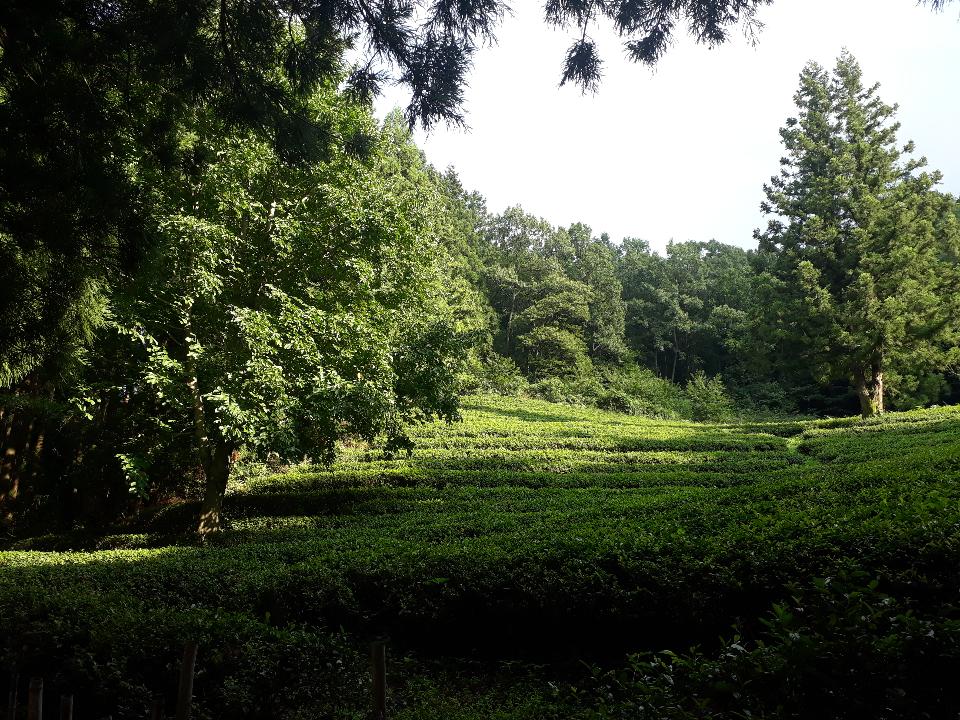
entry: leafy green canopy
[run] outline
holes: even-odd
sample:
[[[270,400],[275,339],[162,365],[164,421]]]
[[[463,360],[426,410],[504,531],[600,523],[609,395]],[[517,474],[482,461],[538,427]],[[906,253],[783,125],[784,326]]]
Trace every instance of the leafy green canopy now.
[[[351,137],[337,136],[327,116],[317,116],[311,107],[312,94],[325,84],[341,82],[354,97],[369,97],[383,77],[371,62],[348,69],[341,58],[350,46],[363,47],[373,59],[393,66],[414,92],[407,116],[426,125],[441,119],[457,119],[465,74],[474,45],[489,35],[503,8],[494,0],[466,3],[436,2],[424,4],[207,0],[76,2],[22,0],[3,4],[0,14],[0,133],[4,137],[0,162],[0,382],[9,385],[46,365],[58,370],[88,344],[96,327],[102,323],[111,290],[127,282],[150,253],[147,219],[154,212],[152,191],[130,173],[145,164],[203,172],[211,142],[182,143],[184,135],[195,134],[206,140],[240,132],[270,143],[280,157],[292,163],[314,158],[332,146],[362,152]]]
[[[816,380],[849,379],[857,389],[864,415],[883,411],[885,381],[895,390],[912,388],[925,370],[955,366],[960,328],[960,299],[955,291],[960,281],[960,233],[953,199],[933,190],[942,177],[938,172],[920,172],[927,160],[904,159],[914,146],[897,147],[895,110],[877,97],[877,86],[865,87],[857,61],[845,51],[831,75],[814,63],[804,69],[795,99],[800,113],[780,131],[787,152],[781,173],[767,184],[764,211],[773,216],[764,232],[757,232],[763,262],[768,266],[763,278],[768,336],[782,364],[807,366]]]
[[[622,283],[626,312],[626,339],[632,350],[658,374],[672,380],[688,377],[700,370],[743,381],[750,352],[749,314],[753,306],[751,252],[714,241],[669,243],[664,257],[654,252],[646,241],[626,237],[621,247],[617,268]]]
[[[186,465],[197,458],[206,481],[208,512],[217,513],[234,451],[243,447],[261,457],[332,459],[335,440],[347,434],[369,438],[384,435],[393,449],[405,446],[404,422],[438,414],[451,419],[456,413],[456,371],[473,329],[447,300],[442,247],[439,232],[440,192],[395,116],[381,132],[367,113],[326,90],[311,100],[316,117],[332,116],[331,126],[340,135],[361,134],[367,138],[367,154],[361,159],[331,143],[324,160],[290,165],[267,143],[248,133],[228,136],[201,150],[215,157],[197,173],[162,172],[142,180],[154,195],[147,222],[152,248],[133,283],[116,296],[104,340],[95,347],[87,400],[100,408],[119,403],[130,408],[123,423],[131,432],[117,439],[122,461],[148,476],[169,465],[171,453],[179,449]]]
[[[485,264],[483,279],[488,298],[499,320],[493,347],[503,355],[512,359],[532,377],[582,377],[592,375],[592,361],[608,362],[621,360],[627,351],[623,343],[624,312],[620,284],[615,267],[616,252],[607,237],[593,238],[589,227],[579,223],[566,228],[555,228],[545,221],[526,214],[517,206],[497,216],[488,217],[483,228],[480,252]]]

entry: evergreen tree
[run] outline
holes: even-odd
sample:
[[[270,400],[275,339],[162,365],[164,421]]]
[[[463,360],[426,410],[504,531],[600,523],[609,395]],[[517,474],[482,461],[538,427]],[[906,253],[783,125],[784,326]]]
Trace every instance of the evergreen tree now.
[[[908,386],[933,366],[953,363],[958,329],[957,266],[958,226],[952,211],[953,200],[933,190],[942,177],[936,172],[922,172],[926,159],[909,159],[913,144],[897,147],[896,107],[885,104],[877,95],[878,86],[865,87],[858,62],[844,51],[831,75],[813,62],[804,69],[795,99],[799,112],[780,132],[787,152],[781,173],[765,186],[764,211],[773,216],[764,232],[757,232],[761,253],[770,256],[766,281],[770,291],[766,314],[780,359],[806,365],[820,382],[847,378],[855,387],[864,417],[883,411],[887,385]]]

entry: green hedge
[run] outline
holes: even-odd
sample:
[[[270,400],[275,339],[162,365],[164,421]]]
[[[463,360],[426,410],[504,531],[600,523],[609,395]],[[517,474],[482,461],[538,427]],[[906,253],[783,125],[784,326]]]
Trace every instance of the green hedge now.
[[[882,579],[891,594],[922,614],[958,595],[956,567],[960,567],[960,413],[956,409],[906,413],[874,422],[832,421],[713,426],[654,420],[539,402],[498,398],[469,400],[463,424],[421,426],[414,456],[388,459],[373,448],[348,447],[332,470],[309,467],[242,480],[227,498],[228,529],[214,541],[200,545],[186,532],[193,508],[177,504],[143,517],[138,524],[95,535],[82,529],[63,535],[15,539],[0,556],[0,601],[9,658],[72,677],[102,700],[120,696],[134,718],[157,681],[169,682],[179,645],[186,635],[201,635],[211,654],[203,661],[203,713],[228,718],[233,700],[222,688],[252,687],[249,707],[262,707],[273,687],[287,688],[289,717],[305,705],[363,711],[363,640],[376,633],[390,633],[400,648],[419,648],[428,654],[511,658],[610,657],[624,651],[709,643],[740,619],[749,622],[788,594],[784,587],[853,567]],[[137,675],[140,661],[155,669]]]

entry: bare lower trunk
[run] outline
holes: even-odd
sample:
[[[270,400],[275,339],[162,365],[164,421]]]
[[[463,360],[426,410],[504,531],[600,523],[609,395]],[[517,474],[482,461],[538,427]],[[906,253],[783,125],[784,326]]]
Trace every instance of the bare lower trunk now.
[[[674,350],[673,365],[671,373],[671,382],[675,382],[677,365],[678,358],[679,352],[676,330],[675,329],[673,333],[674,345]]]
[[[204,466],[205,482],[204,494],[199,517],[198,533],[204,535],[219,531],[221,526],[221,514],[223,499],[227,485],[232,459],[233,448],[228,443],[218,443],[209,454],[209,462]]]
[[[14,413],[5,411],[2,418],[0,442],[0,522],[13,520],[11,508],[19,493],[19,475],[17,468],[19,461],[19,453],[22,443],[20,433],[16,432],[18,428],[17,417]]]
[[[856,372],[854,378],[857,392],[860,403],[862,417],[867,418],[884,412],[884,395],[883,372],[876,366],[869,371],[861,370]]]
[[[223,499],[228,481],[234,447],[229,443],[213,437],[208,433],[205,411],[196,372],[188,359],[190,374],[187,384],[192,396],[195,441],[200,464],[204,477],[204,491],[197,530],[199,534],[205,535],[219,531],[221,526],[221,514]]]
[[[517,295],[515,292],[511,299],[511,304],[506,327],[506,353],[508,357],[511,357],[511,353],[512,349],[511,345],[512,341],[512,327],[514,318]]]
[[[0,525],[13,522],[15,506],[28,501],[39,493],[46,493],[42,486],[45,480],[50,480],[56,471],[50,468],[49,458],[45,454],[47,431],[52,424],[35,410],[29,409],[30,399],[39,399],[45,396],[52,399],[53,391],[43,385],[29,379],[13,389],[13,394],[20,396],[27,407],[14,410],[0,406]]]

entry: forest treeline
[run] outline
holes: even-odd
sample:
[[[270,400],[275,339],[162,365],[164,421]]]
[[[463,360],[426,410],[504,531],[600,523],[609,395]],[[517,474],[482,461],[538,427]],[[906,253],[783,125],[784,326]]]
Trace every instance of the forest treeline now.
[[[880,100],[877,87],[865,87],[857,60],[845,52],[831,73],[813,63],[804,69],[796,99],[798,112],[781,131],[785,149],[781,173],[765,184],[767,227],[756,232],[756,251],[711,241],[670,242],[662,255],[641,239],[627,237],[617,244],[580,223],[558,228],[515,207],[495,216],[487,213],[481,196],[464,191],[452,170],[445,177],[447,202],[458,221],[447,245],[485,302],[494,354],[477,375],[492,389],[519,385],[551,399],[593,400],[624,411],[683,412],[677,384],[689,387],[693,406],[684,409],[716,420],[734,401],[741,409],[820,414],[871,414],[957,400],[960,333],[959,204],[936,189],[941,175],[925,170],[926,160],[912,158],[913,145],[898,146],[895,108]]]
[[[625,238],[619,244],[581,224],[557,228],[514,207],[497,216],[486,213],[481,196],[464,192],[452,170],[445,177],[447,195],[461,230],[447,241],[487,304],[495,361],[486,365],[490,387],[519,382],[548,398],[588,398],[618,409],[667,412],[676,392],[657,380],[690,387],[693,410],[708,419],[723,414],[732,398],[741,409],[820,414],[877,414],[889,406],[899,410],[960,399],[957,370],[960,359],[960,204],[936,189],[942,175],[925,169],[926,158],[913,158],[913,143],[898,146],[896,108],[880,100],[877,86],[865,86],[857,60],[845,51],[831,72],[813,63],[804,68],[795,98],[798,112],[781,130],[785,152],[780,173],[765,184],[767,227],[755,233],[756,251],[711,241],[670,242],[661,255],[640,238]]]
[[[444,176],[452,202],[470,220],[452,253],[459,254],[489,317],[490,351],[474,371],[470,381],[485,390],[529,393],[554,400],[594,403],[632,413],[720,420],[731,411],[841,415],[876,412],[879,408],[860,402],[857,372],[873,377],[873,367],[855,370],[855,357],[834,355],[813,342],[809,324],[822,321],[823,306],[813,305],[796,270],[779,275],[777,254],[710,241],[670,242],[660,254],[643,239],[627,238],[616,244],[607,235],[594,236],[584,223],[560,228],[513,207],[500,214],[487,214],[480,196],[464,192],[454,171]],[[929,288],[928,305],[922,304],[922,289],[902,277],[889,279],[901,292],[916,291],[918,306],[934,309],[934,315],[894,316],[890,322],[917,324],[917,345],[896,347],[897,356],[876,370],[888,378],[884,398],[894,410],[956,401],[960,388],[956,368],[956,328],[940,328],[940,344],[926,340],[919,326],[927,322],[932,333],[952,319],[937,293],[954,303],[950,278],[956,278],[956,251],[945,242],[942,248],[946,259]],[[851,299],[848,323],[863,322],[868,308]],[[874,302],[905,302],[907,298],[890,295]],[[927,354],[926,362],[900,357]],[[878,336],[896,331],[879,326]],[[942,220],[948,227],[956,221],[945,215]],[[950,213],[950,200],[939,209]],[[684,387],[692,393],[685,402]]]
[[[345,47],[315,28],[255,14],[227,19],[200,3],[193,17],[89,15],[66,22],[25,7],[46,30],[5,36],[1,65],[0,214],[0,514],[25,525],[105,521],[136,506],[185,495],[196,497],[200,532],[216,531],[230,471],[241,456],[269,462],[332,460],[337,441],[357,437],[398,453],[412,447],[404,428],[432,418],[456,419],[459,396],[473,391],[524,392],[632,412],[719,420],[731,411],[864,413],[957,399],[960,235],[957,201],[935,189],[940,178],[897,144],[894,110],[863,84],[857,61],[845,54],[831,73],[811,63],[802,73],[796,114],[781,131],[786,149],[782,172],[766,185],[768,222],[755,252],[710,241],[671,243],[662,256],[639,238],[614,242],[581,224],[558,228],[515,207],[495,216],[454,174],[430,168],[399,112],[378,123],[357,74],[340,61]],[[409,56],[410,82],[443,117],[444,90]],[[137,35],[165,31],[169,43],[131,45],[120,29]]]

